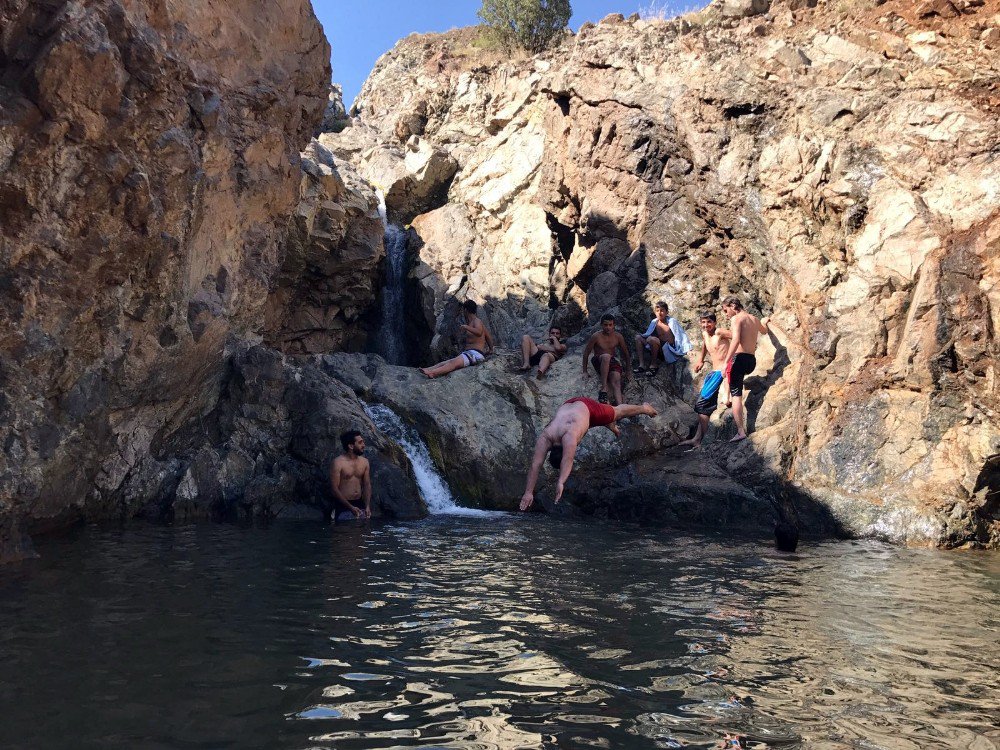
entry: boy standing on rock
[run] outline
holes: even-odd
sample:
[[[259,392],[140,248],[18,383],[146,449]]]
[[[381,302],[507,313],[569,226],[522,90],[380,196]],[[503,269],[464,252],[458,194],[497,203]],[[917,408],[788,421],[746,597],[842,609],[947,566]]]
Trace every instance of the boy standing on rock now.
[[[616,331],[614,316],[604,315],[601,321],[601,330],[592,335],[588,341],[583,352],[583,378],[589,378],[589,372],[587,366],[590,355],[594,352],[590,362],[594,369],[602,377],[598,401],[603,404],[608,402],[608,392],[610,384],[614,405],[623,403],[622,382],[631,368],[630,355],[624,337]],[[615,356],[620,348],[624,362],[624,368]]]
[[[447,374],[455,370],[478,365],[485,361],[486,357],[493,353],[494,347],[492,336],[482,321],[477,315],[478,306],[473,300],[466,300],[462,306],[464,323],[459,326],[466,333],[466,348],[460,355],[427,368],[420,368],[421,373],[431,379]]]
[[[621,419],[642,414],[654,417],[658,412],[647,402],[640,406],[624,404],[612,407],[585,397],[576,397],[568,400],[558,409],[555,416],[543,430],[536,441],[531,467],[527,478],[526,487],[520,503],[520,510],[527,510],[534,502],[534,490],[546,454],[551,465],[559,470],[555,496],[556,504],[560,501],[568,478],[572,470],[578,444],[591,427],[605,426],[617,436],[621,434],[616,422]]]
[[[681,446],[692,446],[691,450],[698,449],[706,433],[711,415],[717,407],[720,388],[724,382],[724,372],[727,362],[728,344],[732,337],[730,331],[717,328],[717,318],[713,312],[704,312],[699,321],[702,331],[703,345],[694,364],[695,376],[701,370],[707,353],[711,358],[713,369],[704,380],[699,398],[694,408],[699,417],[698,425],[694,437],[677,444]]]
[[[722,301],[722,310],[730,318],[732,334],[726,357],[727,365],[727,378],[729,382],[733,413],[738,432],[729,442],[737,442],[747,438],[746,418],[743,400],[743,388],[744,378],[756,368],[755,354],[760,333],[768,333],[767,318],[760,320],[745,311],[739,299],[734,296],[729,296]]]
[[[331,487],[333,495],[341,509],[336,514],[336,521],[347,521],[371,517],[371,495],[370,466],[368,460],[364,457],[365,443],[359,431],[351,430],[341,434],[340,439],[345,453],[334,459],[331,468]]]

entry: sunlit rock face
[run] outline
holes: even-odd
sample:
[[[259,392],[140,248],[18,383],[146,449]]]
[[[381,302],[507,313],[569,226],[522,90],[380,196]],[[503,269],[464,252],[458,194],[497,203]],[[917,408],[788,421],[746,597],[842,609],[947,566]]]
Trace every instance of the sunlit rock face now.
[[[486,304],[485,316],[500,340],[510,345],[556,318],[575,333],[611,311],[632,331],[647,322],[649,302],[661,298],[694,335],[699,313],[733,292],[755,313],[772,315],[779,331],[762,346],[761,365],[749,381],[752,445],[711,459],[738,471],[766,465],[774,477],[824,503],[854,532],[918,544],[999,543],[1000,439],[996,332],[1000,323],[1000,170],[996,92],[982,83],[998,74],[995,6],[965,3],[944,15],[924,5],[892,0],[872,10],[851,11],[793,3],[730,3],[672,21],[635,21],[616,16],[588,25],[542,56],[509,61],[477,46],[474,30],[406,38],[380,59],[355,104],[352,126],[319,141],[362,171],[377,162],[380,174],[407,175],[406,151],[415,143],[448,155],[458,165],[443,198],[412,219],[413,285],[422,310],[428,358],[448,354],[451,299],[469,297]]]
[[[3,451],[0,466],[0,549],[14,549],[21,534],[89,515],[133,515],[149,498],[171,495],[184,471],[176,457],[201,438],[197,424],[217,404],[229,340],[258,335],[269,290],[279,269],[287,224],[299,198],[299,152],[321,120],[329,86],[329,47],[307,1],[301,0],[238,0],[213,4],[160,0],[41,3],[11,0],[0,9],[0,366]]]

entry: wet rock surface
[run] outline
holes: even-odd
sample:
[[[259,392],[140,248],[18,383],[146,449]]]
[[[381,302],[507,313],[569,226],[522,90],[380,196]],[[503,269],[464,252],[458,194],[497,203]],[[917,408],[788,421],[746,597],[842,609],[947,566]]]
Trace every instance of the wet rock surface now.
[[[583,28],[553,51],[522,61],[491,60],[466,31],[408,37],[380,59],[356,102],[354,128],[320,137],[332,150],[359,164],[374,144],[401,144],[419,129],[419,140],[448,153],[459,166],[443,204],[412,220],[413,283],[426,321],[423,348],[428,361],[452,353],[452,300],[469,297],[485,304],[484,316],[500,342],[513,347],[524,332],[540,333],[553,317],[574,333],[606,312],[616,313],[630,335],[648,320],[647,304],[661,297],[693,334],[700,310],[717,308],[719,297],[735,292],[757,314],[772,315],[779,331],[780,355],[750,395],[759,452],[786,487],[802,489],[851,521],[852,532],[947,546],[1000,543],[996,473],[988,468],[1000,449],[997,355],[1000,164],[996,94],[981,82],[1000,76],[985,30],[997,26],[998,3],[968,4],[945,16],[904,0],[892,0],[873,8],[809,7],[810,3],[716,3],[704,11],[667,22],[612,17]]]

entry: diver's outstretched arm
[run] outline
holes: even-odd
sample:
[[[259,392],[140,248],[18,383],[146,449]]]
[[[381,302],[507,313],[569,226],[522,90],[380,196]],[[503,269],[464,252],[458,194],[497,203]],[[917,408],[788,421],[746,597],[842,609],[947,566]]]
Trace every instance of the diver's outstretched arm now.
[[[546,436],[540,435],[536,442],[531,466],[527,478],[525,490],[520,503],[520,510],[526,510],[533,504],[534,500],[533,494],[544,459],[551,447],[552,443]]]

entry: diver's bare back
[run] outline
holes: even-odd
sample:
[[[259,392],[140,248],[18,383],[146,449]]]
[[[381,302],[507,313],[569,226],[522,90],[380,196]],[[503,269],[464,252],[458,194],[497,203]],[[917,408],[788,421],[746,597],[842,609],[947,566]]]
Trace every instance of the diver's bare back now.
[[[345,499],[352,503],[362,498],[362,481],[368,466],[368,460],[362,457],[352,460],[344,456],[338,456],[335,460],[335,468],[340,470],[338,490]]]
[[[578,402],[563,404],[557,411],[555,416],[543,431],[544,436],[548,438],[553,444],[560,444],[566,436],[575,437],[577,442],[583,438],[590,426],[590,414],[585,404]]]

